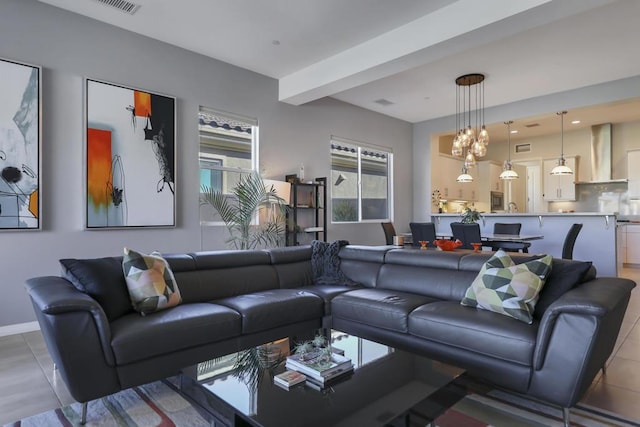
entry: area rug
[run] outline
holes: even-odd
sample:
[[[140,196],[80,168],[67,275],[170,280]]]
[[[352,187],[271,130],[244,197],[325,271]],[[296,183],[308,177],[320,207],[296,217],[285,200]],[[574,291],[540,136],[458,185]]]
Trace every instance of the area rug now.
[[[88,406],[86,426],[95,427],[118,427],[122,426],[131,427],[200,427],[211,426],[210,422],[206,420],[190,402],[180,395],[170,383],[165,381],[159,381],[140,386],[134,387],[106,397],[90,402]],[[5,425],[5,427],[65,427],[80,426],[82,407],[78,402],[71,405],[60,408]]]
[[[515,427],[526,426],[563,427],[563,422],[561,409],[504,392],[494,390],[485,394],[479,394],[471,393],[455,405],[436,420],[436,427],[475,427],[504,426]],[[627,419],[619,415],[608,412],[601,409],[578,403],[571,411],[571,426],[576,427],[640,427],[640,421]]]

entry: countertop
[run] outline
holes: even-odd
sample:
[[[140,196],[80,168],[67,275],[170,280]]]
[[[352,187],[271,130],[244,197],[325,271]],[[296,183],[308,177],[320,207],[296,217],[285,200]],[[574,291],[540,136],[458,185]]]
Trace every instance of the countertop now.
[[[610,213],[596,212],[562,212],[564,213],[556,212],[542,212],[538,213],[480,213],[480,215],[488,217],[502,217],[507,216],[512,217],[529,217],[533,216],[537,217],[542,216],[611,216],[616,216],[619,214],[611,212]],[[462,215],[459,213],[431,213],[430,216],[440,217],[459,217]]]

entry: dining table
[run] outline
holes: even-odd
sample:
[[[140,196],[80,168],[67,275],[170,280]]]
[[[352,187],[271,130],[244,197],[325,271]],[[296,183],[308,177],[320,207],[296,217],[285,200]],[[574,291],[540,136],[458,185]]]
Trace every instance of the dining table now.
[[[482,241],[491,242],[520,242],[518,243],[526,242],[534,240],[539,240],[544,238],[544,236],[540,234],[502,234],[488,233],[484,233],[480,235]],[[454,236],[450,233],[436,233],[436,237],[440,239],[450,239]]]

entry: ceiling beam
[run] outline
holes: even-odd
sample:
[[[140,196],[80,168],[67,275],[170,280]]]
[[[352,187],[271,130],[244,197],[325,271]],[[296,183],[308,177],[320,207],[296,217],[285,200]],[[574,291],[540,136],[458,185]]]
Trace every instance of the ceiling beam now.
[[[481,2],[474,0],[460,0],[429,14],[418,18],[411,22],[279,79],[279,100],[294,105],[299,105],[328,96],[438,60],[568,16],[611,2],[610,0],[485,0]],[[482,70],[469,69],[468,72],[482,72]]]

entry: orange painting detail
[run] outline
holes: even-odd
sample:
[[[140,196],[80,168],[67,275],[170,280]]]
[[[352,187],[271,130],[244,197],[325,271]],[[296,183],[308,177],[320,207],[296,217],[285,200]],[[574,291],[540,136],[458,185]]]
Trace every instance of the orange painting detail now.
[[[39,190],[36,190],[30,194],[29,199],[29,203],[28,207],[29,211],[33,214],[35,218],[39,218],[39,210],[38,212],[39,205],[38,201],[39,195]]]
[[[110,196],[107,189],[111,187],[110,182],[112,153],[111,148],[111,132],[97,129],[89,128],[87,131],[87,183],[88,198],[96,208],[102,206],[107,207],[110,201]]]
[[[134,112],[135,116],[143,117],[147,117],[151,116],[151,96],[149,93],[138,91],[134,91]]]

